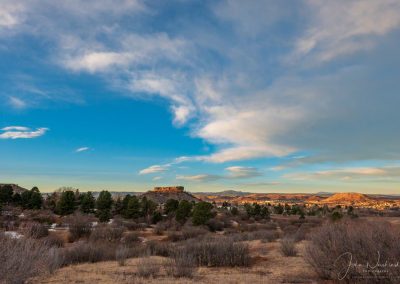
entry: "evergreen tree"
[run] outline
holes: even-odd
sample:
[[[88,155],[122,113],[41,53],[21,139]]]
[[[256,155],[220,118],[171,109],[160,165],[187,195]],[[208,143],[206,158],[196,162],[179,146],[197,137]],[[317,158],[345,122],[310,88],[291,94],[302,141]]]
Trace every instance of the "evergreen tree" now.
[[[157,208],[157,204],[151,200],[150,200],[145,197],[143,197],[141,201],[141,215],[144,217],[148,217],[152,215],[156,209]]]
[[[75,204],[77,208],[79,208],[81,204],[81,200],[82,200],[84,194],[81,194],[78,188],[77,190],[76,188],[75,193]]]
[[[22,205],[22,201],[21,194],[17,192],[16,194],[15,192],[12,198],[12,203],[16,206],[20,206]]]
[[[184,224],[189,216],[190,216],[193,205],[191,202],[185,200],[181,200],[179,203],[178,210],[177,208],[176,215],[176,219],[179,223]]]
[[[339,220],[343,218],[341,217],[343,217],[341,213],[337,211],[333,212],[331,216],[331,220],[334,221],[334,222]]]
[[[25,190],[27,191],[23,191],[21,195],[21,204],[24,209],[29,209],[29,205],[31,197],[31,191],[29,190]]]
[[[81,194],[81,201],[80,208],[83,213],[91,213],[94,211],[95,205],[95,199],[91,192],[89,190],[89,192]]]
[[[0,187],[0,204],[8,204],[12,202],[13,194],[13,189],[11,185],[5,185]]]
[[[108,222],[111,218],[111,210],[99,210],[101,211],[97,211],[97,216],[100,222]]]
[[[233,216],[237,216],[239,212],[238,208],[237,207],[233,207],[231,210],[231,212]]]
[[[168,199],[166,203],[165,204],[164,209],[164,213],[167,215],[174,214],[177,210],[179,206],[179,201],[174,199]]]
[[[31,209],[41,209],[43,204],[43,198],[38,188],[37,187],[33,187],[31,190],[30,199],[28,205],[30,210]]]
[[[44,202],[44,207],[53,211],[54,213],[56,210],[57,203],[59,196],[60,195],[56,192],[53,192],[49,197],[48,195]]]
[[[213,207],[213,205],[207,202],[198,202],[194,207],[192,215],[192,221],[195,226],[200,225],[205,225],[209,219],[211,219],[214,215],[212,211]]]
[[[155,211],[152,216],[152,220],[151,220],[153,224],[155,224],[161,221],[162,219],[162,215],[159,211]]]
[[[141,215],[141,205],[139,200],[136,196],[132,196],[129,200],[126,211],[125,212],[125,217],[128,218],[138,219]]]
[[[268,219],[266,220],[270,219],[270,214],[269,210],[267,206],[263,206],[260,211],[260,217],[264,219]]]
[[[254,217],[260,216],[261,212],[261,206],[257,203],[253,203],[253,213],[252,211]]]
[[[128,204],[131,198],[131,196],[132,195],[128,194],[123,198],[122,203],[122,214],[124,217],[125,218],[129,218],[128,216],[129,214],[127,212]]]
[[[66,190],[61,193],[61,194],[60,198],[57,203],[56,208],[56,212],[61,215],[67,215],[72,214],[75,210],[76,207],[75,202],[75,195],[74,191],[70,190]]]
[[[122,214],[124,210],[123,201],[122,201],[120,196],[118,196],[114,204],[113,215],[122,215]]]
[[[109,221],[109,220],[111,216],[111,209],[113,201],[110,192],[106,191],[102,191],[97,199],[96,204],[97,211],[97,215],[100,221],[100,222],[104,222]]]
[[[283,214],[284,210],[284,208],[280,203],[276,206],[274,206],[274,210],[276,214]]]

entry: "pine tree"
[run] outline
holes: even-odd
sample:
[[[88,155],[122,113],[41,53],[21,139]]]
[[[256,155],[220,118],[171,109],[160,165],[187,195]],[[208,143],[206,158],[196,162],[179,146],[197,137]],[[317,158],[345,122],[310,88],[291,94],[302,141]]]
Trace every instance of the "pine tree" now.
[[[165,204],[164,209],[164,213],[167,215],[174,214],[177,210],[179,206],[179,201],[174,199],[168,199],[166,203]]]
[[[81,194],[81,203],[80,208],[82,212],[87,213],[91,213],[94,211],[95,205],[95,199],[90,191],[89,192]]]
[[[38,188],[37,187],[33,187],[31,190],[31,192],[30,199],[28,204],[30,209],[41,209],[43,204],[43,198]]]
[[[113,215],[122,215],[124,209],[123,202],[124,201],[122,201],[120,196],[118,196],[117,199],[114,204]]]
[[[12,202],[13,193],[13,189],[11,185],[5,185],[0,187],[0,204],[8,204]]]
[[[66,190],[61,193],[61,194],[60,198],[57,203],[56,208],[56,212],[61,215],[67,215],[72,214],[75,210],[76,206],[75,201],[75,195],[74,191],[70,190]]]
[[[192,221],[195,226],[201,225],[205,225],[209,219],[211,219],[214,215],[212,211],[213,207],[214,206],[210,203],[206,202],[198,202],[194,207],[192,215]]]
[[[131,218],[135,219],[140,217],[141,215],[141,205],[139,200],[136,196],[132,196],[129,200],[126,211],[125,216],[127,218]]]
[[[179,223],[184,224],[189,216],[190,216],[193,205],[191,202],[185,200],[181,200],[179,203],[178,210],[177,208],[176,215],[176,219]]]
[[[101,191],[103,192],[100,192],[99,196],[96,202],[97,213],[98,219],[99,217],[100,222],[104,222],[109,221],[109,220],[111,216],[111,209],[113,201],[110,192],[106,191]]]

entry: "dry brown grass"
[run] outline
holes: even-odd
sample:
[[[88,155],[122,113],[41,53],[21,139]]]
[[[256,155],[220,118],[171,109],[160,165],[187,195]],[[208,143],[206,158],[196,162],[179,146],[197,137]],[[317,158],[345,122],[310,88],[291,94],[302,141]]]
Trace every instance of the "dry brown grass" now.
[[[264,283],[268,284],[285,283],[317,283],[316,275],[302,257],[304,250],[304,242],[297,243],[299,254],[295,257],[283,257],[280,251],[278,242],[268,243],[263,243],[259,241],[249,242],[249,247],[253,260],[253,265],[249,268],[218,268],[202,267],[198,268],[195,275],[191,278],[186,277],[178,278],[168,274],[164,263],[170,259],[165,257],[151,256],[150,259],[156,259],[160,264],[160,269],[155,278],[144,278],[137,275],[138,268],[141,258],[128,259],[124,266],[119,266],[117,261],[109,261],[91,264],[72,265],[58,270],[54,275],[36,279],[34,283],[44,284],[67,283],[84,283],[111,284],[120,283],[124,284],[133,283],[148,283],[152,284],[161,283],[176,283],[180,284],[187,283],[250,283],[259,284]]]
[[[0,283],[13,284],[22,284],[29,278],[36,275],[52,272],[59,267],[58,254],[55,248],[51,248],[43,242],[38,240],[21,238],[22,239],[12,239],[6,236],[0,235]]]
[[[344,221],[325,225],[310,235],[310,242],[307,247],[306,260],[310,263],[321,278],[347,281],[351,282],[360,280],[370,283],[399,283],[400,275],[400,267],[390,266],[399,262],[400,258],[400,230],[389,223],[383,222],[358,221]]]
[[[282,239],[280,245],[281,245],[280,248],[281,251],[284,256],[295,256],[297,255],[297,251],[295,241],[293,238],[286,237]]]

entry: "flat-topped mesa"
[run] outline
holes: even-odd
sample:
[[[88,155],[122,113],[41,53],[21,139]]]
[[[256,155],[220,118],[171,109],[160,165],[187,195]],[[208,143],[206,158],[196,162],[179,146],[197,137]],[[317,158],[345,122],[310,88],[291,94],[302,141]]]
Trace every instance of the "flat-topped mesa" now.
[[[184,192],[184,187],[182,186],[172,186],[168,187],[154,187],[153,191],[156,192],[174,193]]]

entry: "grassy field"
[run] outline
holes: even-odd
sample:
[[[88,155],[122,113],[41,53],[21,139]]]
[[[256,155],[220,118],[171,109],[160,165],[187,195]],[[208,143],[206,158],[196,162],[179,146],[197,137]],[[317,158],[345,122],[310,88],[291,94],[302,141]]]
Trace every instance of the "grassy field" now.
[[[281,254],[279,247],[279,241],[268,243],[263,243],[259,241],[251,241],[249,242],[253,265],[249,268],[212,268],[200,267],[194,279],[182,278],[179,279],[167,276],[163,269],[160,270],[156,278],[143,278],[136,275],[141,258],[129,259],[125,266],[119,266],[116,261],[110,261],[88,264],[73,265],[60,269],[53,275],[37,279],[33,282],[42,284],[59,283],[157,283],[317,283],[317,277],[310,267],[302,257],[304,249],[304,240],[296,245],[299,250],[298,256],[292,257],[286,257]],[[161,265],[167,259],[162,257],[150,257]]]

